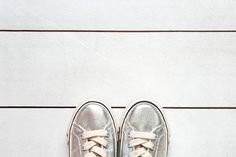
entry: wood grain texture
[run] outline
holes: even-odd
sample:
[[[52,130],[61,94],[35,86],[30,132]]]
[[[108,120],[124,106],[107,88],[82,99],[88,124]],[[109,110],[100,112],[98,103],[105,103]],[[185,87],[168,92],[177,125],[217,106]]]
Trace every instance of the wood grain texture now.
[[[73,113],[74,109],[0,109],[0,132],[2,136],[0,138],[0,156],[9,157],[17,156],[52,157],[63,157],[67,156],[66,133],[69,125],[70,119]],[[236,152],[236,144],[235,142],[236,134],[235,130],[236,110],[187,110],[165,110],[171,133],[170,142],[169,157],[190,157],[188,156],[197,157],[210,157],[208,156],[220,157],[225,156],[230,157],[234,157]],[[120,121],[123,110],[117,109],[113,111],[117,120]]]
[[[125,106],[136,101],[145,99],[157,101],[164,106],[212,106],[235,107],[236,103],[236,99],[235,95],[236,89],[236,55],[235,51],[236,33],[153,33],[149,34],[135,33],[134,34],[124,33],[119,34],[115,33],[1,33],[0,38],[0,106],[7,106],[23,105],[30,106],[61,106],[72,106],[78,103],[90,100],[96,100],[104,102],[112,106]]]
[[[236,15],[236,1],[232,0],[197,0],[199,1],[190,0],[172,1],[174,0],[157,1],[153,0],[145,1],[127,0],[129,1],[119,0],[121,1],[113,0],[88,1],[86,0],[73,0],[69,1],[65,0],[43,0],[39,1],[33,0],[23,0],[19,1],[9,0],[1,0],[0,9],[1,20],[0,21],[0,29],[99,29],[112,30],[116,29],[121,30],[178,30],[232,30],[236,30],[236,21],[235,23]]]

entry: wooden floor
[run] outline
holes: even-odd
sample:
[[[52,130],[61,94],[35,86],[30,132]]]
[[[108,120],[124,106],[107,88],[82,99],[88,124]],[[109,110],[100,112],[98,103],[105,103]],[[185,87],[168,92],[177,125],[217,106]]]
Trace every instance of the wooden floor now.
[[[235,157],[236,151],[236,23],[236,1],[230,0],[204,0],[158,1],[111,1],[105,0],[97,1],[74,0],[70,1],[62,0],[21,1],[1,0],[0,5],[0,121],[0,157],[68,157],[66,135],[69,123],[76,106],[90,100],[96,100],[111,106],[116,118],[119,123],[126,107],[140,100],[148,100],[159,103],[163,106],[170,129],[170,142],[169,157]]]

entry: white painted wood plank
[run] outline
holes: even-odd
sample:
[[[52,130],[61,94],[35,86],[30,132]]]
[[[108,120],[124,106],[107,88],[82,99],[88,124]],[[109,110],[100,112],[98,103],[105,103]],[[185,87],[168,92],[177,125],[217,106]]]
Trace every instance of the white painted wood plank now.
[[[2,136],[0,136],[0,156],[9,157],[17,156],[52,157],[63,157],[67,156],[66,134],[73,111],[73,109],[0,109],[0,132]],[[169,157],[210,157],[208,156],[220,157],[225,156],[230,157],[234,157],[236,152],[236,142],[235,144],[236,136],[235,128],[236,118],[236,110],[165,110],[168,119],[171,134],[170,141]],[[117,119],[121,119],[122,110],[115,110]]]
[[[222,157],[224,156],[231,157],[235,156],[236,150],[236,134],[235,130],[236,116],[236,110],[167,110],[166,113],[169,123],[171,136],[169,156],[172,157],[190,157],[188,156],[197,157],[207,157],[211,156]]]
[[[42,109],[37,110],[31,109],[26,110],[24,109],[0,109],[0,134],[1,132],[0,141],[0,156],[9,157],[17,156],[20,157],[26,156],[27,157],[33,156],[36,157],[64,157],[68,156],[67,147],[67,139],[66,135],[67,129],[67,125],[69,128],[70,117],[71,119],[72,110],[64,109],[55,110],[51,109],[46,110]]]
[[[236,52],[236,33],[142,33],[123,33],[119,34],[115,33],[0,33],[0,106],[6,105],[10,106],[19,105],[27,105],[31,106],[40,105],[73,105],[90,100],[98,100],[114,106],[124,106],[129,103],[144,99],[153,100],[157,101],[165,106],[236,106]]]
[[[101,0],[97,1],[77,0],[73,0],[69,1],[65,0],[42,0],[38,1],[32,0],[23,0],[19,1],[11,0],[1,0],[0,9],[1,20],[0,21],[0,29],[168,29],[197,29],[195,30],[204,29],[236,29],[236,0],[197,0],[199,1],[191,0],[185,0],[175,1],[169,0],[161,1],[151,0],[147,1],[125,0]]]

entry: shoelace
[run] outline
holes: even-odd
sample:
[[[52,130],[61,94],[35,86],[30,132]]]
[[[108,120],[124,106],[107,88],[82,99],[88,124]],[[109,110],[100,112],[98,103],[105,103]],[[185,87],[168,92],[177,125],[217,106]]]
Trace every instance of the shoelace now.
[[[88,131],[84,132],[83,131],[82,138],[86,140],[86,141],[83,145],[83,150],[86,150],[85,157],[95,157],[99,156],[102,157],[106,157],[107,154],[105,150],[104,151],[104,147],[106,147],[108,143],[104,138],[105,137],[106,137],[108,133],[107,132],[106,130],[94,130],[92,131]]]
[[[155,139],[155,135],[154,133],[144,132],[131,131],[129,136],[133,139],[129,141],[129,147],[133,148],[133,152],[132,150],[129,154],[129,157],[140,157],[138,156],[145,157],[150,157],[152,156],[149,150],[153,150],[154,146],[154,145],[151,140]]]

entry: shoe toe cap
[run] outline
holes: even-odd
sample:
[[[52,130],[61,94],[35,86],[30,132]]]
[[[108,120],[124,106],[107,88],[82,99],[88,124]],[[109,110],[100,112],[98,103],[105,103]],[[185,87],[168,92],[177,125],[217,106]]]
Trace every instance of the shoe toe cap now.
[[[149,132],[151,131],[160,125],[163,124],[163,118],[158,108],[153,104],[152,103],[143,101],[136,104],[131,110],[129,115],[128,116],[128,120],[133,129],[137,131]]]
[[[89,130],[97,130],[102,129],[111,122],[111,117],[109,112],[105,106],[98,102],[89,102],[85,104],[84,104],[75,118],[75,122],[88,131]]]

